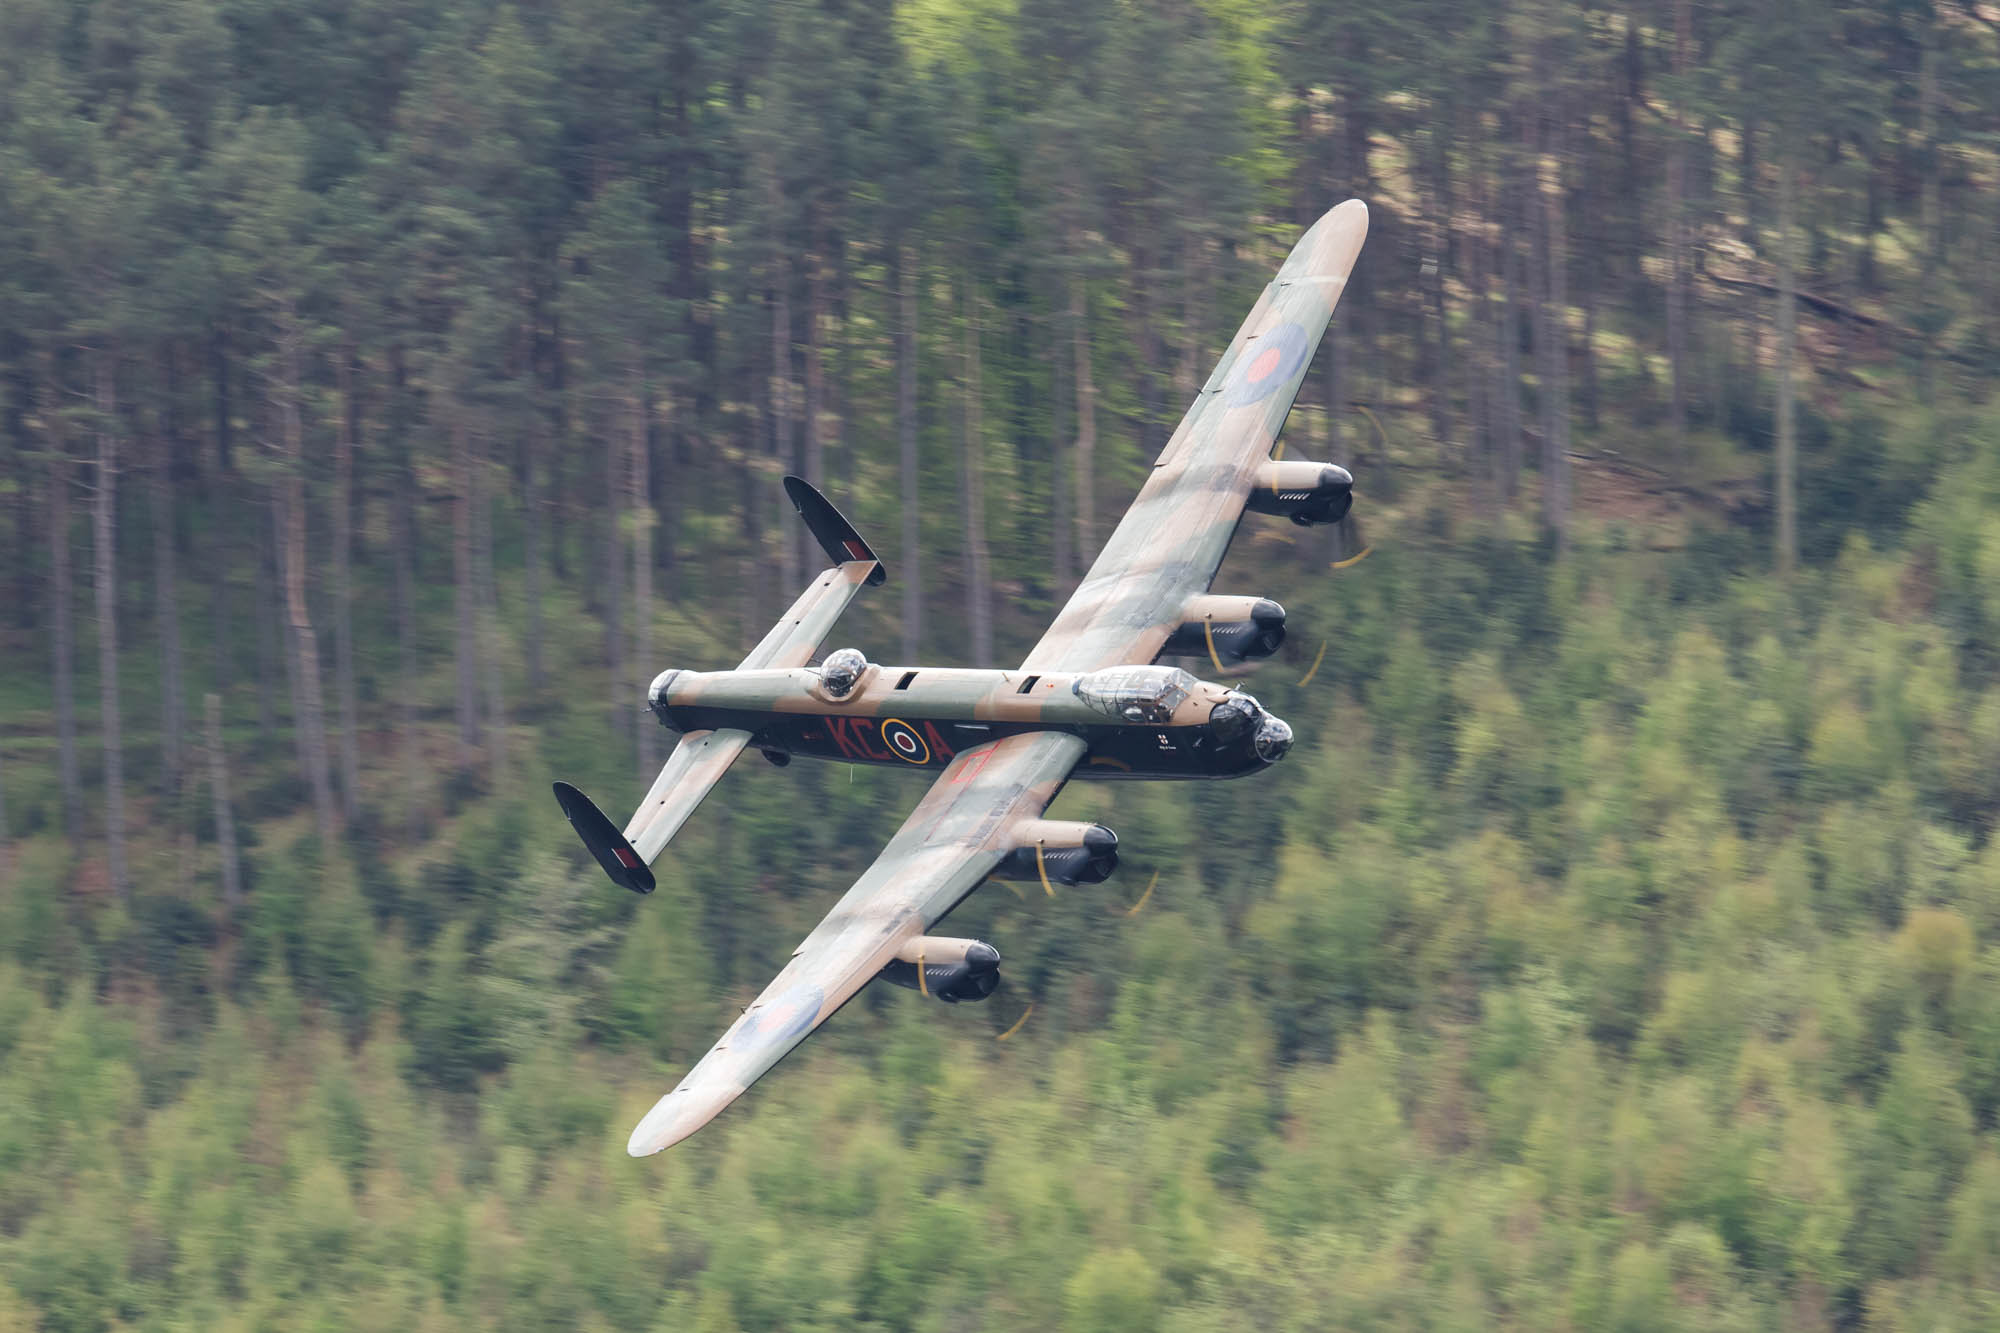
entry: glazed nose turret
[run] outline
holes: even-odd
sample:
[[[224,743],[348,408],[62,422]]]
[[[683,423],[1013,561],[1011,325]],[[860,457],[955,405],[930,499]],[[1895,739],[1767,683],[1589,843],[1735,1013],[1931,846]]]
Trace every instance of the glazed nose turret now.
[[[1292,729],[1281,719],[1267,713],[1259,726],[1255,740],[1256,754],[1266,764],[1275,762],[1287,753],[1293,742]]]

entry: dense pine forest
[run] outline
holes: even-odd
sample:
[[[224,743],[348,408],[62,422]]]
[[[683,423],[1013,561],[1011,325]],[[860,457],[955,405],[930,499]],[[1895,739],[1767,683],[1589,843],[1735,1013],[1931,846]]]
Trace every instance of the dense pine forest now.
[[[1980,0],[1408,0],[547,0],[6,0],[0,40],[0,1331],[614,1328],[668,1330],[1966,1329],[2000,1324],[2000,10]],[[877,985],[712,1127],[660,1159],[628,1160],[624,1137],[859,873],[926,787],[923,775],[744,759],[664,856],[649,900],[606,884],[548,796],[564,777],[623,813],[666,753],[641,695],[663,666],[731,666],[819,565],[777,482],[797,471],[846,507],[891,568],[834,634],[882,661],[1012,665],[1073,587],[1250,303],[1303,225],[1345,196],[1369,201],[1373,232],[1283,442],[1354,470],[1370,556],[1336,571],[1324,535],[1249,517],[1216,588],[1283,600],[1293,641],[1241,678],[1300,734],[1283,767],[1243,783],[1069,788],[1054,813],[1117,828],[1126,863],[1109,884],[1046,895],[989,884],[951,920],[1008,957],[992,1001],[951,1007]]]

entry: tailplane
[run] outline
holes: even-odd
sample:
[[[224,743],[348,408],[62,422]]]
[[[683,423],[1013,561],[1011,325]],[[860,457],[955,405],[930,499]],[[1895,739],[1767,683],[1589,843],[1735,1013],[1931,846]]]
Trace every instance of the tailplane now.
[[[656,883],[649,867],[752,738],[749,731],[727,728],[692,732],[683,736],[622,832],[574,785],[554,783],[556,798],[577,833],[613,882],[642,894],[652,892]],[[849,521],[821,493],[797,476],[784,477],[786,493],[834,564],[815,578],[737,669],[794,668],[807,665],[842,612],[862,586],[878,586],[886,577],[883,564]]]

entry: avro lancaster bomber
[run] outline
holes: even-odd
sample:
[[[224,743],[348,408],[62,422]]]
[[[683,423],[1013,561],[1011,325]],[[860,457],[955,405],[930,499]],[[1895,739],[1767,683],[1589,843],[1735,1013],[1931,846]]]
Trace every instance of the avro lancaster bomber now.
[[[940,771],[936,782],[886,848],[705,1057],[641,1121],[627,1143],[632,1156],[652,1155],[699,1130],[876,976],[949,1002],[985,999],[998,986],[1000,955],[991,944],[928,933],[985,879],[998,875],[1069,884],[1101,882],[1117,864],[1117,836],[1104,826],[1042,817],[1066,780],[1233,778],[1261,771],[1286,755],[1293,731],[1248,694],[1158,662],[1162,657],[1204,656],[1219,664],[1270,656],[1285,639],[1285,611],[1273,600],[1208,592],[1245,509],[1311,525],[1343,522],[1352,506],[1353,478],[1339,466],[1269,456],[1367,233],[1367,210],[1358,199],[1331,209],[1299,241],[1238,332],[1076,592],[1018,670],[879,665],[849,647],[809,665],[839,615],[861,587],[884,582],[884,564],[827,499],[796,476],[784,479],[788,495],[832,562],[734,671],[662,671],[647,697],[657,721],[682,737],[623,831],[570,784],[554,785],[562,810],[614,883],[643,894],[655,887],[650,866],[735,758],[752,747],[782,766],[797,756]]]

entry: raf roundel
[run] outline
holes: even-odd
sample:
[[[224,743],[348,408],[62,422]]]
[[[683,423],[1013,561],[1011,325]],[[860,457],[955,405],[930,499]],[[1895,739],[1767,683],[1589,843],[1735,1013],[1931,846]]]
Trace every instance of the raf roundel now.
[[[898,758],[915,765],[923,765],[929,763],[931,755],[928,743],[905,722],[892,718],[882,722],[881,731],[884,742]]]
[[[736,1033],[733,1044],[745,1050],[783,1042],[810,1029],[824,1001],[824,994],[820,987],[807,984],[793,988],[746,1018]]]
[[[1269,330],[1244,350],[1227,402],[1233,407],[1261,402],[1301,371],[1311,351],[1304,331],[1298,324],[1286,323]]]

